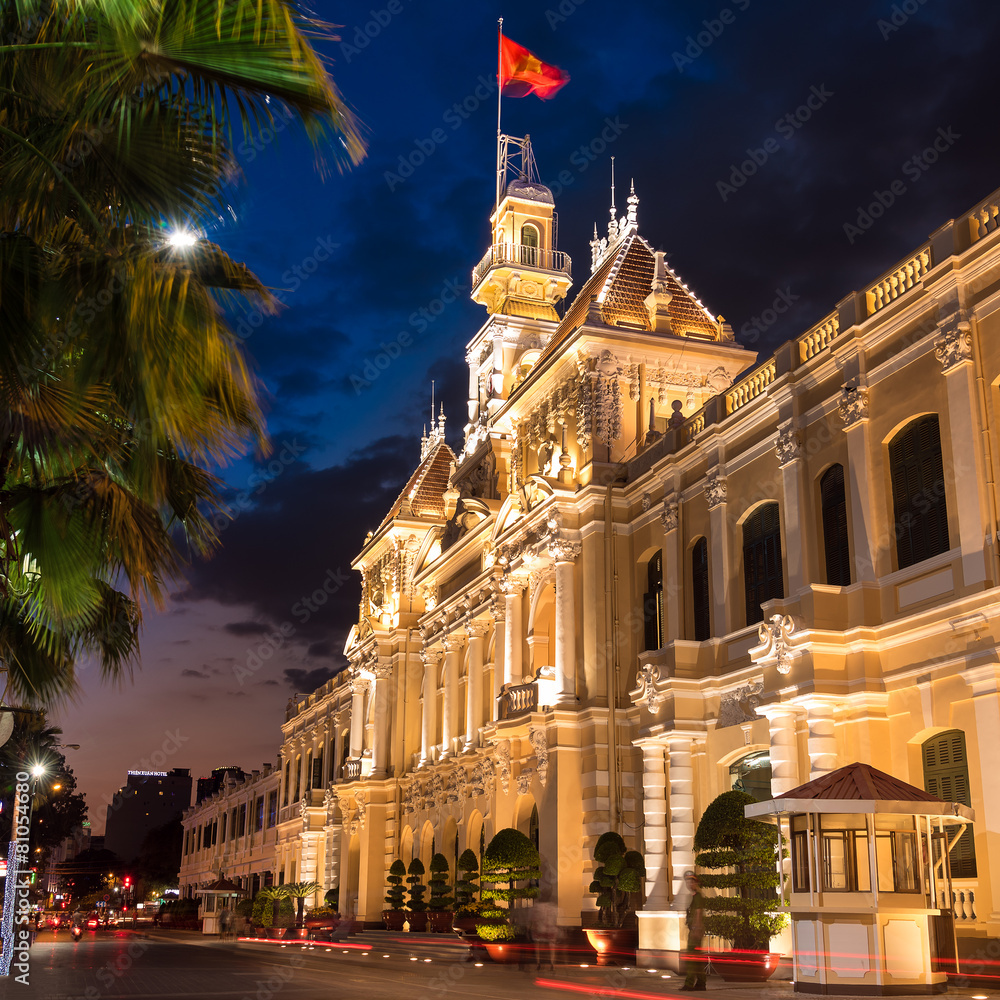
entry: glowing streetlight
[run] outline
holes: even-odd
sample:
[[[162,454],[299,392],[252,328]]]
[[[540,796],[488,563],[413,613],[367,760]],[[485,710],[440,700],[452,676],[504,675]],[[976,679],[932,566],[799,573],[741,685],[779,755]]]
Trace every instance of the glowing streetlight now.
[[[194,245],[198,241],[198,236],[190,231],[185,229],[176,229],[169,232],[167,236],[167,243],[172,246],[179,249],[188,248]]]
[[[36,764],[31,769],[31,774],[36,778],[40,777],[45,771],[44,765]]]

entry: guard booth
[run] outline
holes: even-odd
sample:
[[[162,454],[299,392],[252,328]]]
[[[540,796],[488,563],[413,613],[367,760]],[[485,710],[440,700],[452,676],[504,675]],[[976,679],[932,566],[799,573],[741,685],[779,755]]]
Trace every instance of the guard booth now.
[[[747,817],[777,822],[779,829],[779,864],[786,876],[785,893],[792,922],[795,992],[885,996],[944,992],[947,987],[947,971],[957,971],[949,853],[975,815],[963,804],[942,802],[926,792],[863,763],[853,763],[766,801],[745,806]]]
[[[201,909],[203,919],[202,934],[221,934],[220,917],[223,911],[228,909],[231,915],[235,917],[235,907],[240,898],[248,894],[238,886],[223,877],[198,890],[202,902]]]

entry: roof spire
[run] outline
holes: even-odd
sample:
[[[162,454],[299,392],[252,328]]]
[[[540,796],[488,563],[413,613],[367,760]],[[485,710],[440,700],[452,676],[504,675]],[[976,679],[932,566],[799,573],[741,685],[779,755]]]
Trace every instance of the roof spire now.
[[[627,212],[627,225],[630,230],[637,230],[637,208],[639,199],[635,192],[634,183],[634,178],[631,183],[631,190],[627,202],[628,207]]]

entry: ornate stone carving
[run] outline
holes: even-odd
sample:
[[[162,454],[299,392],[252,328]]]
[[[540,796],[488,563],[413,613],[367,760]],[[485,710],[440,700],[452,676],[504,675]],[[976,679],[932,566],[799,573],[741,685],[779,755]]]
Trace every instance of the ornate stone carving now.
[[[640,666],[637,677],[637,682],[642,688],[642,693],[637,701],[645,700],[649,712],[655,714],[665,699],[664,695],[656,690],[656,683],[661,679],[659,666],[650,662],[645,662]]]
[[[410,815],[416,811],[417,802],[420,796],[419,783],[415,782],[404,787],[402,793],[402,811],[404,815]]]
[[[764,689],[762,680],[753,680],[734,690],[724,693],[721,697],[717,728],[725,728],[731,726],[753,721],[758,718],[756,714],[756,709]]]
[[[844,387],[839,405],[839,413],[845,428],[849,428],[861,420],[867,420],[869,416],[868,395],[866,390],[855,387]]]
[[[652,504],[652,497],[649,492],[645,492],[641,498],[641,505],[643,512],[647,512],[650,508]]]
[[[761,659],[765,657],[773,657],[776,662],[777,669],[780,674],[788,674],[791,668],[790,644],[789,640],[796,628],[794,620],[788,615],[783,616],[776,614],[759,626],[759,638],[761,643],[769,646],[768,650]]]
[[[356,819],[361,829],[364,829],[366,814],[366,794],[359,790],[355,792],[356,812]]]
[[[534,773],[534,769],[530,767],[522,767],[516,779],[517,790],[520,795],[525,795],[529,793],[531,780]]]
[[[368,678],[358,675],[353,677],[350,683],[350,687],[353,695],[363,695],[367,689],[369,682]]]
[[[302,796],[300,803],[300,809],[299,807],[300,818],[304,821],[308,821],[309,811],[309,796],[308,792]]]
[[[574,563],[581,553],[581,544],[578,542],[559,537],[555,537],[550,540],[548,544],[548,548],[553,560],[557,563],[563,562]]]
[[[780,428],[776,443],[776,453],[780,467],[784,466],[802,457],[803,449],[801,435],[789,422]]]
[[[391,678],[393,671],[391,660],[387,657],[379,657],[377,661],[372,666],[372,671],[376,679],[386,679]]]
[[[676,494],[672,493],[666,496],[663,502],[661,513],[661,520],[663,524],[664,531],[668,533],[677,529],[679,522],[679,503]]]
[[[489,758],[483,758],[473,769],[470,780],[470,794],[474,796],[481,796],[487,793],[487,789],[492,790],[495,777],[495,769],[493,761]]]
[[[971,361],[973,356],[971,325],[962,312],[960,317],[951,328],[943,330],[940,338],[935,341],[935,356],[942,366],[943,372],[947,372],[956,366]]]
[[[536,760],[536,768],[539,780],[543,787],[546,783],[547,776],[549,752],[546,732],[542,727],[530,726],[528,732],[528,739],[533,749]]]
[[[727,478],[717,474],[710,477],[707,481],[704,490],[709,509],[711,509],[727,501]]]
[[[496,745],[496,767],[498,776],[504,793],[507,794],[509,791],[511,776],[511,754],[509,741],[505,740],[501,740]]]
[[[499,588],[505,596],[520,596],[525,589],[526,583],[523,578],[510,574],[505,574],[498,582]]]
[[[463,632],[454,632],[445,637],[443,642],[446,652],[459,652],[464,648],[466,636]]]

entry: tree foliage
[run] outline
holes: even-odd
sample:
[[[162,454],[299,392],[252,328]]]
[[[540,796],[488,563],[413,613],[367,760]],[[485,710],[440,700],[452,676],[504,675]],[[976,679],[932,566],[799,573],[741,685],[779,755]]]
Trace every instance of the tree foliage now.
[[[403,861],[398,858],[391,863],[386,880],[389,886],[384,900],[392,910],[403,910],[405,891],[403,884],[406,874],[406,867]]]
[[[484,907],[481,914],[482,922],[477,923],[477,931],[483,940],[512,940],[518,933],[511,920],[512,912],[518,901],[537,898],[539,888],[531,882],[541,877],[539,853],[527,836],[514,828],[504,828],[494,836],[487,847],[482,860],[481,881],[484,887],[481,894],[482,901],[493,901],[493,906]],[[506,903],[502,908],[498,903]]]
[[[406,881],[409,887],[409,895],[407,909],[412,912],[424,912],[427,908],[427,903],[424,898],[427,889],[422,880],[426,872],[425,868],[421,860],[415,856],[411,861],[407,869],[407,876]]]
[[[785,926],[785,917],[774,912],[779,904],[777,891],[780,881],[776,866],[778,833],[773,825],[745,817],[744,807],[757,800],[745,792],[734,790],[720,795],[706,808],[695,834],[696,863],[700,868],[720,874],[700,874],[702,886],[722,890],[725,894],[705,899],[705,932],[730,940],[736,950],[767,951],[772,937]]]
[[[640,852],[628,849],[623,838],[613,831],[607,831],[599,838],[594,851],[594,859],[597,865],[588,891],[596,893],[601,925],[612,928],[621,928],[634,908],[633,895],[640,892],[646,873],[643,857]]]
[[[456,909],[460,911],[472,905],[478,890],[479,870],[479,861],[474,851],[467,849],[458,858],[457,867],[462,876],[456,880],[455,889],[455,899]]]
[[[450,867],[444,855],[440,853],[435,853],[430,860],[429,893],[428,909],[435,912],[447,910],[454,900],[449,894],[449,881]]]

